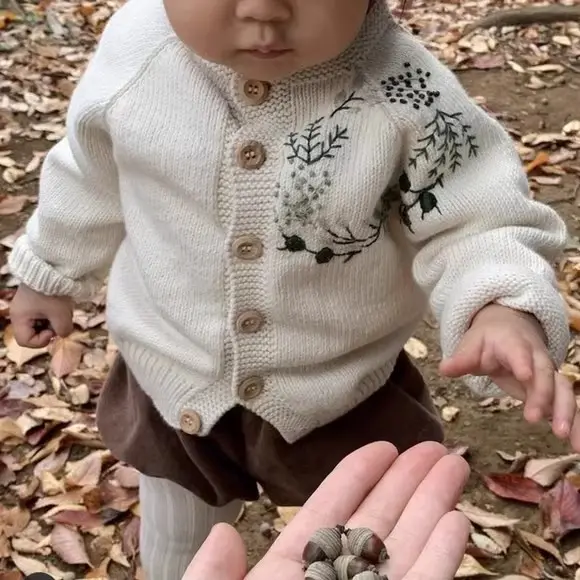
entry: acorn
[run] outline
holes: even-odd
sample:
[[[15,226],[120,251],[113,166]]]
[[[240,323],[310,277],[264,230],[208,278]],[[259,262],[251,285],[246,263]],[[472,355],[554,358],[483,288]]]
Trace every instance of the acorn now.
[[[360,557],[352,555],[341,555],[335,560],[333,564],[338,576],[338,580],[350,580],[362,572],[369,570],[374,570],[374,565],[370,563],[366,560]]]
[[[385,575],[381,575],[374,571],[367,570],[360,573],[353,577],[353,580],[388,580],[388,577]]]
[[[321,528],[314,533],[304,548],[302,555],[303,562],[306,567],[315,562],[328,560],[333,561],[342,553],[342,534],[344,530],[344,526],[337,526],[333,528]]]
[[[333,566],[331,562],[327,561],[316,561],[308,566],[305,573],[305,580],[338,580],[337,573]]]
[[[349,550],[353,555],[358,556],[374,564],[380,564],[389,558],[385,544],[373,531],[367,528],[357,528],[353,529],[345,530],[346,537]]]

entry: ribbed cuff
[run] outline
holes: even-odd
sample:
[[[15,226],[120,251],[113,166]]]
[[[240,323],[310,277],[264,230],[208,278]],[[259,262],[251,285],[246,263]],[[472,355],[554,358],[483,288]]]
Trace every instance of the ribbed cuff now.
[[[535,316],[542,326],[548,341],[548,347],[555,364],[559,367],[565,360],[570,338],[567,315],[563,300],[556,288],[555,280],[549,280],[522,266],[484,264],[476,270],[469,272],[451,289],[441,316],[441,345],[444,356],[450,356],[455,350],[477,312],[490,303],[496,303]],[[498,395],[499,388],[486,377],[467,376],[464,380],[475,393],[484,396]]]
[[[89,278],[82,280],[74,280],[61,274],[52,266],[36,256],[29,247],[27,235],[23,235],[16,242],[8,258],[8,265],[12,275],[21,282],[35,291],[48,296],[67,296],[77,301],[83,301],[92,298],[101,288],[102,282],[95,278]]]

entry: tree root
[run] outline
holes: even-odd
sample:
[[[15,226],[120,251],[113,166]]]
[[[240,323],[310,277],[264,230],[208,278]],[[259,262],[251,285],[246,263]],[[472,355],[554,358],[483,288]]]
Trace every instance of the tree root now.
[[[464,36],[479,28],[485,29],[485,28],[509,26],[517,26],[535,24],[548,24],[560,22],[575,21],[580,21],[580,5],[568,6],[556,4],[548,6],[535,6],[497,12],[488,15],[472,24],[466,26],[463,32]]]

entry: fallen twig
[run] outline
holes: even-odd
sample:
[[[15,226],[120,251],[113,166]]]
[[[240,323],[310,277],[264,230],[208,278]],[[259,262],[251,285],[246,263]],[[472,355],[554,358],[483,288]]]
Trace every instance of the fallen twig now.
[[[479,28],[486,28],[508,26],[518,26],[534,24],[550,24],[559,22],[574,21],[580,21],[580,5],[571,6],[557,5],[549,6],[535,6],[497,12],[492,13],[477,21],[472,24],[467,25],[463,32],[464,36]]]

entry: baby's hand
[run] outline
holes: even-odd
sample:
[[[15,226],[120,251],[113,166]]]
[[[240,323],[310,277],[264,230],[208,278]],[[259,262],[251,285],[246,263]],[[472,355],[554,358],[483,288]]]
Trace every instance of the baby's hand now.
[[[440,370],[444,376],[458,377],[470,374],[476,376],[487,376],[509,395],[525,402],[524,415],[527,421],[534,423],[544,418],[551,419],[553,433],[561,439],[569,438],[575,451],[580,452],[580,417],[572,385],[556,368],[547,348],[544,332],[535,317],[498,305],[488,305],[477,314],[452,357],[441,361]]]
[[[56,336],[67,337],[73,330],[73,303],[70,298],[58,296],[47,296],[39,293],[21,284],[13,299],[10,308],[10,316],[16,342],[21,346],[32,348],[43,348]]]

